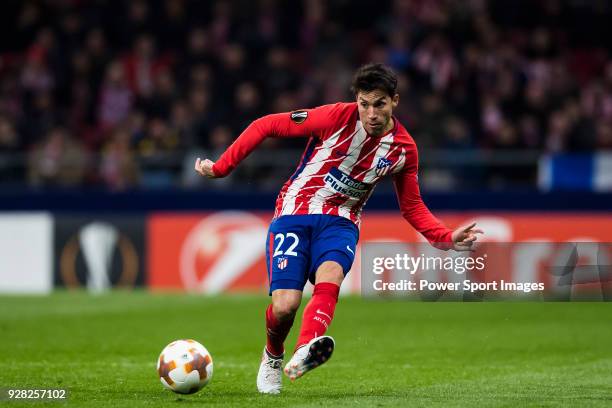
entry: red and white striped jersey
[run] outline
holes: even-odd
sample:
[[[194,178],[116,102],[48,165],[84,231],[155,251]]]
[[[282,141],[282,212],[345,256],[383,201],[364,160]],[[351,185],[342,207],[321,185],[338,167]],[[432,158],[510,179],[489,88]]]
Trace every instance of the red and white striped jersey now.
[[[347,218],[359,225],[362,209],[377,183],[385,176],[392,174],[403,216],[432,243],[446,243],[451,241],[452,231],[441,224],[430,212],[422,201],[417,183],[418,155],[415,142],[403,126],[394,117],[394,128],[387,134],[380,136],[368,135],[359,119],[357,103],[338,103],[312,109],[269,115],[254,121],[215,163],[213,170],[217,176],[225,176],[259,144],[267,137],[309,137],[309,141],[295,172],[283,186],[277,199],[274,218],[287,215],[322,214],[336,215]]]

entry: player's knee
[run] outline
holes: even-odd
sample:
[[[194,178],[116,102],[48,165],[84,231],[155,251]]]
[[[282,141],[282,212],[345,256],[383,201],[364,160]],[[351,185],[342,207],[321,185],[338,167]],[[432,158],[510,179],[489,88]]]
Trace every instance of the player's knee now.
[[[300,303],[299,299],[295,299],[292,297],[282,297],[273,301],[273,312],[276,318],[281,321],[284,321],[293,319],[299,307]]]
[[[343,268],[340,264],[334,261],[327,261],[322,263],[319,267],[316,272],[316,283],[327,282],[335,283],[340,286],[344,278]]]

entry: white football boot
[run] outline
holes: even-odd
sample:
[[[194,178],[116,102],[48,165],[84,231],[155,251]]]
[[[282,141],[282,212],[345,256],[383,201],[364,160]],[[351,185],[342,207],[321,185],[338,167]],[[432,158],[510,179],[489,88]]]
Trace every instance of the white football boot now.
[[[260,393],[269,394],[279,394],[282,387],[282,366],[284,354],[279,357],[275,357],[268,353],[265,346],[264,348],[257,378],[257,388]]]
[[[334,349],[335,344],[333,338],[329,336],[320,336],[313,339],[307,344],[299,348],[284,368],[284,372],[292,381],[302,376],[309,371],[321,365],[330,359]]]

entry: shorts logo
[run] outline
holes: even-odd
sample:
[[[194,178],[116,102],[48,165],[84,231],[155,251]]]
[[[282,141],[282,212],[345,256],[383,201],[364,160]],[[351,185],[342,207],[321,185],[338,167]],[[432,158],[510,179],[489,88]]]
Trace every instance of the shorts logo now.
[[[291,120],[295,122],[296,124],[300,124],[304,122],[307,118],[308,116],[308,112],[306,111],[295,111],[290,114],[290,116]]]
[[[386,175],[391,167],[392,163],[392,161],[386,158],[382,157],[380,157],[377,163],[375,172],[377,176],[382,176]]]
[[[286,268],[288,265],[288,258],[286,257],[279,257],[277,261],[277,265],[278,269],[282,270]]]

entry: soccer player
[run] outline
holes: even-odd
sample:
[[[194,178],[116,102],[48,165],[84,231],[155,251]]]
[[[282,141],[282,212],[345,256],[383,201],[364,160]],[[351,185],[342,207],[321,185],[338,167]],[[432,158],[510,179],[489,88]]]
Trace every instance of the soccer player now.
[[[396,75],[383,64],[368,64],[358,69],[353,78],[352,89],[357,102],[332,104],[310,109],[270,115],[254,120],[216,162],[197,158],[194,169],[207,178],[225,177],[267,137],[307,137],[308,142],[297,169],[281,189],[267,237],[266,254],[271,300],[265,314],[267,338],[257,379],[258,390],[262,393],[277,394],[281,391],[284,342],[291,328],[302,297],[303,288],[308,280],[314,284],[313,295],[304,310],[301,328],[293,356],[284,368],[285,373],[292,381],[331,358],[335,343],[333,339],[325,334],[333,318],[341,283],[353,264],[359,232],[361,210],[377,183],[387,175],[392,176],[403,217],[434,246],[445,249],[469,250],[481,231],[474,224],[452,231],[433,216],[421,199],[417,179],[418,157],[415,142],[406,130],[392,114],[399,101]]]

